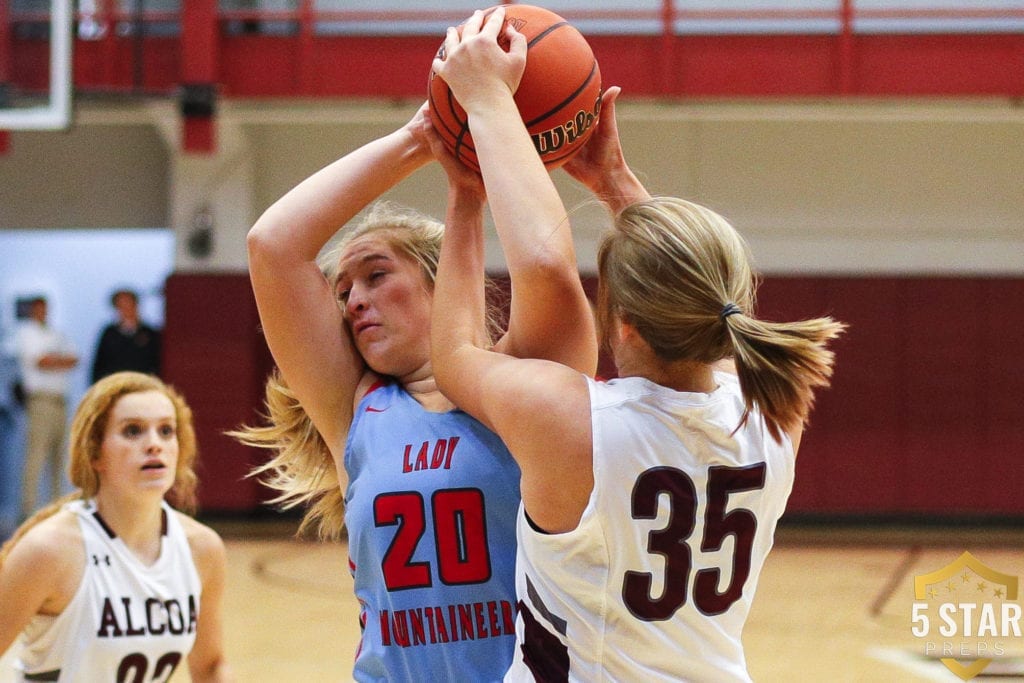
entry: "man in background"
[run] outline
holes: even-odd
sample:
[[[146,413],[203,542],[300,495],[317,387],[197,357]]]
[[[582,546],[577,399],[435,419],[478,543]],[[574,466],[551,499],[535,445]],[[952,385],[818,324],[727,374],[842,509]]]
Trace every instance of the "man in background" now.
[[[0,542],[9,537],[16,528],[20,513],[20,477],[16,475],[21,463],[24,443],[23,436],[23,413],[25,398],[19,370],[14,335],[6,335],[0,327]]]
[[[156,375],[160,375],[161,332],[140,321],[138,306],[138,297],[135,291],[120,288],[111,295],[111,302],[117,313],[117,321],[105,327],[100,336],[92,368],[92,375],[91,379],[93,383],[106,376],[115,372],[127,370]]]
[[[71,371],[79,363],[75,348],[67,337],[47,324],[48,304],[44,297],[40,296],[29,300],[29,318],[17,332],[16,345],[25,397],[25,407],[27,419],[27,443],[22,482],[21,511],[23,519],[36,510],[39,485],[44,466],[48,465],[51,500],[60,496],[63,471],[63,449],[66,435],[67,417],[66,399]]]

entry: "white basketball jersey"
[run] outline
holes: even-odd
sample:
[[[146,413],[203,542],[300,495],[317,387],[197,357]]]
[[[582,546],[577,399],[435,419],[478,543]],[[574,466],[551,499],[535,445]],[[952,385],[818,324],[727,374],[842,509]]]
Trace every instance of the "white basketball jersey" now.
[[[36,615],[25,630],[24,648],[15,666],[18,681],[100,682],[165,681],[190,651],[195,640],[201,585],[184,531],[173,509],[164,503],[164,528],[159,559],[151,566],[145,566],[101,520],[92,502],[74,501],[64,506],[78,517],[86,555],[86,567],[77,592],[65,609],[57,616]]]
[[[520,507],[518,525],[517,592],[519,603],[516,657],[506,681],[750,681],[740,640],[758,578],[792,487],[795,461],[790,440],[776,443],[766,432],[762,417],[756,412],[738,432],[744,408],[736,376],[716,372],[717,389],[709,394],[676,392],[638,377],[591,383],[594,488],[578,528],[565,534],[538,534]]]

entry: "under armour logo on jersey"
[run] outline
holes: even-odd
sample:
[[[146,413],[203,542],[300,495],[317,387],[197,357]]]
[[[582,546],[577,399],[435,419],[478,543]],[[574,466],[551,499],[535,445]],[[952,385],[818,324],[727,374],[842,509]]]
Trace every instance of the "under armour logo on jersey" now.
[[[109,555],[103,555],[102,557],[94,554],[92,557],[93,565],[98,566],[102,563],[106,564],[106,566],[111,566],[111,561]]]

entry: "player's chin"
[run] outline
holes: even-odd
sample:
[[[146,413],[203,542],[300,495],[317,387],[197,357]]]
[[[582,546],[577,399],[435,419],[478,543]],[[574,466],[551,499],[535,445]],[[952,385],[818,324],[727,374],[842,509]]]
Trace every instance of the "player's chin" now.
[[[137,483],[138,488],[143,491],[163,494],[170,490],[174,484],[174,471],[168,468],[158,471],[150,471],[147,475],[142,477]]]
[[[361,343],[357,343],[357,348],[365,363],[373,370],[379,374],[386,375],[394,375],[396,354],[396,350],[390,340],[382,338],[364,339]]]
[[[391,377],[401,382],[418,372],[424,366],[429,362],[429,358],[411,358],[407,356],[398,356],[391,354],[387,358],[376,364],[367,363],[371,369],[379,375]]]

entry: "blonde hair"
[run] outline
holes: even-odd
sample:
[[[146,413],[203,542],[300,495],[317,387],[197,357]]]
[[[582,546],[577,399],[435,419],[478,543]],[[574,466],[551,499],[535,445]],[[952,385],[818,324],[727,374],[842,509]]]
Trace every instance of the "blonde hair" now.
[[[250,472],[279,494],[270,501],[285,509],[307,506],[298,530],[299,534],[314,527],[320,539],[338,539],[344,526],[343,482],[328,447],[283,377],[275,370],[266,381],[263,422],[260,426],[244,426],[228,433],[245,445],[273,451],[271,459]],[[433,290],[444,232],[444,224],[414,210],[383,201],[374,204],[358,224],[346,230],[342,237],[319,257],[321,270],[333,289],[336,284],[341,257],[355,240],[371,234],[385,240],[398,254],[403,255],[419,265],[427,288]],[[500,317],[491,310],[488,315],[488,330],[493,338],[498,331]]]
[[[658,357],[667,361],[686,360],[708,363],[734,357],[746,409],[744,423],[755,406],[762,413],[771,436],[779,441],[782,432],[805,422],[813,404],[813,389],[829,385],[834,355],[825,345],[846,327],[827,317],[791,323],[777,323],[758,320],[754,315],[756,280],[751,267],[749,249],[740,235],[722,216],[700,205],[671,197],[657,197],[628,206],[616,218],[613,230],[605,237],[598,252],[598,316],[603,345],[607,348],[609,326],[615,315],[634,326]]]
[[[394,249],[419,265],[426,281],[432,290],[435,280],[444,232],[444,224],[417,211],[386,201],[375,202],[359,223],[344,232],[341,238],[319,258],[321,270],[333,287],[336,283],[341,257],[356,239],[373,234],[382,238]]]
[[[263,484],[280,493],[269,501],[288,510],[304,504],[307,508],[296,533],[300,534],[314,526],[320,539],[336,539],[340,537],[344,524],[344,499],[341,489],[342,483],[330,451],[300,403],[276,369],[268,379],[265,386],[265,409],[262,426],[245,426],[227,433],[247,446],[273,451],[271,459],[251,471],[250,476],[260,476]]]
[[[64,503],[75,500],[95,498],[100,488],[100,477],[92,465],[100,456],[104,439],[109,425],[109,416],[117,402],[126,395],[151,391],[159,392],[168,398],[174,406],[178,447],[178,457],[173,486],[165,496],[170,504],[188,514],[193,514],[197,507],[196,490],[199,482],[194,470],[197,453],[197,446],[191,410],[181,395],[172,387],[154,376],[136,372],[117,372],[99,380],[89,388],[79,403],[72,421],[69,443],[70,455],[68,469],[69,478],[77,490],[44,507],[28,518],[0,550],[0,563],[19,539],[33,527],[57,513]]]

